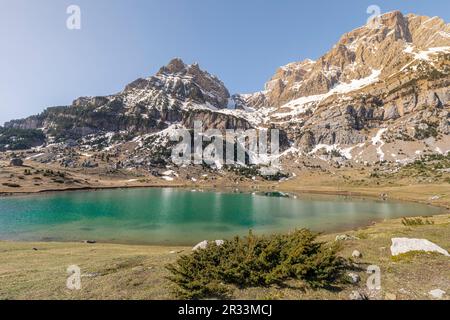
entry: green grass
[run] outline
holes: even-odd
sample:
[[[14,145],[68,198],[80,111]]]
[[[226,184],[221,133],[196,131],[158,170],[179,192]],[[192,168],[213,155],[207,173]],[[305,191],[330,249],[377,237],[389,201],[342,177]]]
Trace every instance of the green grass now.
[[[192,252],[190,247],[170,247],[140,246],[109,244],[10,242],[0,241],[0,300],[9,299],[129,299],[144,300],[173,299],[174,284],[166,278],[172,275],[165,267],[169,264],[174,264],[182,255],[191,256]],[[399,219],[386,221],[354,232],[349,231],[344,233],[360,237],[360,240],[344,241],[338,255],[349,260],[353,251],[358,250],[363,254],[363,258],[356,261],[361,270],[354,270],[361,278],[361,282],[355,285],[344,284],[335,289],[311,287],[308,282],[301,279],[289,279],[282,284],[242,287],[234,285],[227,285],[229,297],[246,300],[288,300],[347,299],[353,290],[366,290],[365,284],[367,277],[365,267],[369,265],[379,265],[382,272],[382,290],[371,299],[384,299],[386,294],[394,294],[399,299],[431,299],[427,292],[437,288],[450,292],[450,263],[448,257],[436,254],[414,253],[392,259],[390,252],[391,238],[398,237],[427,239],[450,251],[450,215],[433,216],[434,225],[426,225],[406,228]],[[66,289],[67,267],[71,265],[78,265],[82,272],[82,289],[77,292]],[[337,234],[320,235],[316,242],[323,242],[328,246],[334,243]]]

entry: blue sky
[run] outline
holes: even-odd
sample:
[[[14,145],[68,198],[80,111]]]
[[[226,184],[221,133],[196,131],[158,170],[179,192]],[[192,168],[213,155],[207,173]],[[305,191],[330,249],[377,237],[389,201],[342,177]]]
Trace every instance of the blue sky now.
[[[258,91],[279,66],[307,58],[316,59],[330,49],[342,34],[364,24],[369,16],[366,12],[368,5],[377,4],[382,13],[398,9],[405,13],[415,13],[431,16],[440,16],[448,23],[450,12],[450,2],[438,0],[409,1],[387,0],[303,1],[297,0],[72,0],[0,0],[0,124],[10,119],[23,117],[41,112],[45,107],[70,104],[77,96],[104,95],[117,92],[134,79],[151,75],[174,57],[180,57],[188,63],[199,62],[201,67],[216,75],[223,80],[232,93]],[[81,30],[70,30],[66,29],[67,7],[73,4],[81,6]]]

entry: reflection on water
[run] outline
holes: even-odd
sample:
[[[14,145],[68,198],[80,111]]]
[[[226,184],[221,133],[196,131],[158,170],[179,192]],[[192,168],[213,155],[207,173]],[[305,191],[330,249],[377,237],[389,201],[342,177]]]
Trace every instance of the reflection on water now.
[[[334,231],[348,229],[367,224],[375,220],[407,216],[427,215],[440,213],[440,209],[418,204],[355,199],[343,197],[317,196],[302,196],[298,199],[250,194],[210,192],[197,192],[175,189],[127,189],[91,192],[75,192],[0,199],[0,239],[25,240],[74,240],[93,239],[99,241],[126,242],[157,244],[193,244],[205,239],[220,239],[229,238],[237,234],[246,234],[250,228],[259,233],[268,233],[283,232],[299,228],[308,228],[318,231]]]

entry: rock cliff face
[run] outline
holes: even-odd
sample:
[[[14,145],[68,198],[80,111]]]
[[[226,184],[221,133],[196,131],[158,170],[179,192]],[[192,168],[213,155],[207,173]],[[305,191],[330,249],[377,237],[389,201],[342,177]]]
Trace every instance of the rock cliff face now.
[[[319,150],[339,152],[346,161],[362,162],[389,161],[404,163],[425,152],[445,153],[450,151],[449,127],[450,95],[450,25],[436,17],[432,18],[410,14],[405,16],[398,12],[390,12],[364,26],[345,34],[331,50],[318,59],[291,63],[279,69],[261,92],[231,96],[222,82],[195,64],[187,65],[179,59],[174,59],[154,76],[132,82],[120,93],[104,97],[83,97],[75,100],[71,106],[50,108],[39,115],[7,123],[5,127],[23,129],[42,129],[49,137],[63,141],[68,139],[77,140],[93,135],[120,134],[136,140],[140,135],[157,134],[175,125],[192,129],[194,121],[202,121],[205,129],[224,129],[279,128],[286,139],[285,147],[296,156],[315,157]]]
[[[345,34],[331,50],[316,61],[307,60],[282,66],[266,85],[265,90],[254,94],[239,96],[243,103],[265,114],[265,123],[273,123],[289,132],[289,136],[301,152],[310,152],[319,147],[348,149],[357,145],[369,144],[379,130],[384,129],[383,134],[388,140],[395,139],[408,142],[425,140],[430,138],[448,143],[450,83],[450,26],[441,19],[412,15],[403,16],[400,12],[393,12],[384,15],[367,25]],[[427,148],[434,143],[428,139],[429,143],[416,148]],[[450,147],[447,143],[447,149],[441,151],[448,151]]]
[[[267,84],[264,93],[267,105],[279,107],[296,98],[324,94],[340,84],[367,78],[376,74],[378,80],[383,80],[394,75],[414,60],[424,60],[438,53],[448,52],[450,41],[450,26],[441,19],[410,15],[404,16],[398,11],[383,15],[379,19],[375,19],[369,24],[345,34],[331,50],[316,61],[308,60],[289,64],[279,69],[271,80]],[[256,100],[254,104],[261,106],[261,93],[249,97]]]

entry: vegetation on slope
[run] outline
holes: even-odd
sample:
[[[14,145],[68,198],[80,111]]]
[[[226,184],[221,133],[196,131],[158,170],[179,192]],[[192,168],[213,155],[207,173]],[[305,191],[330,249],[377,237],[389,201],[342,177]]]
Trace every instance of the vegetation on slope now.
[[[45,134],[40,130],[31,130],[10,128],[6,128],[0,127],[0,151],[11,150],[18,150],[29,149],[32,147],[38,146],[43,144],[45,140]]]

